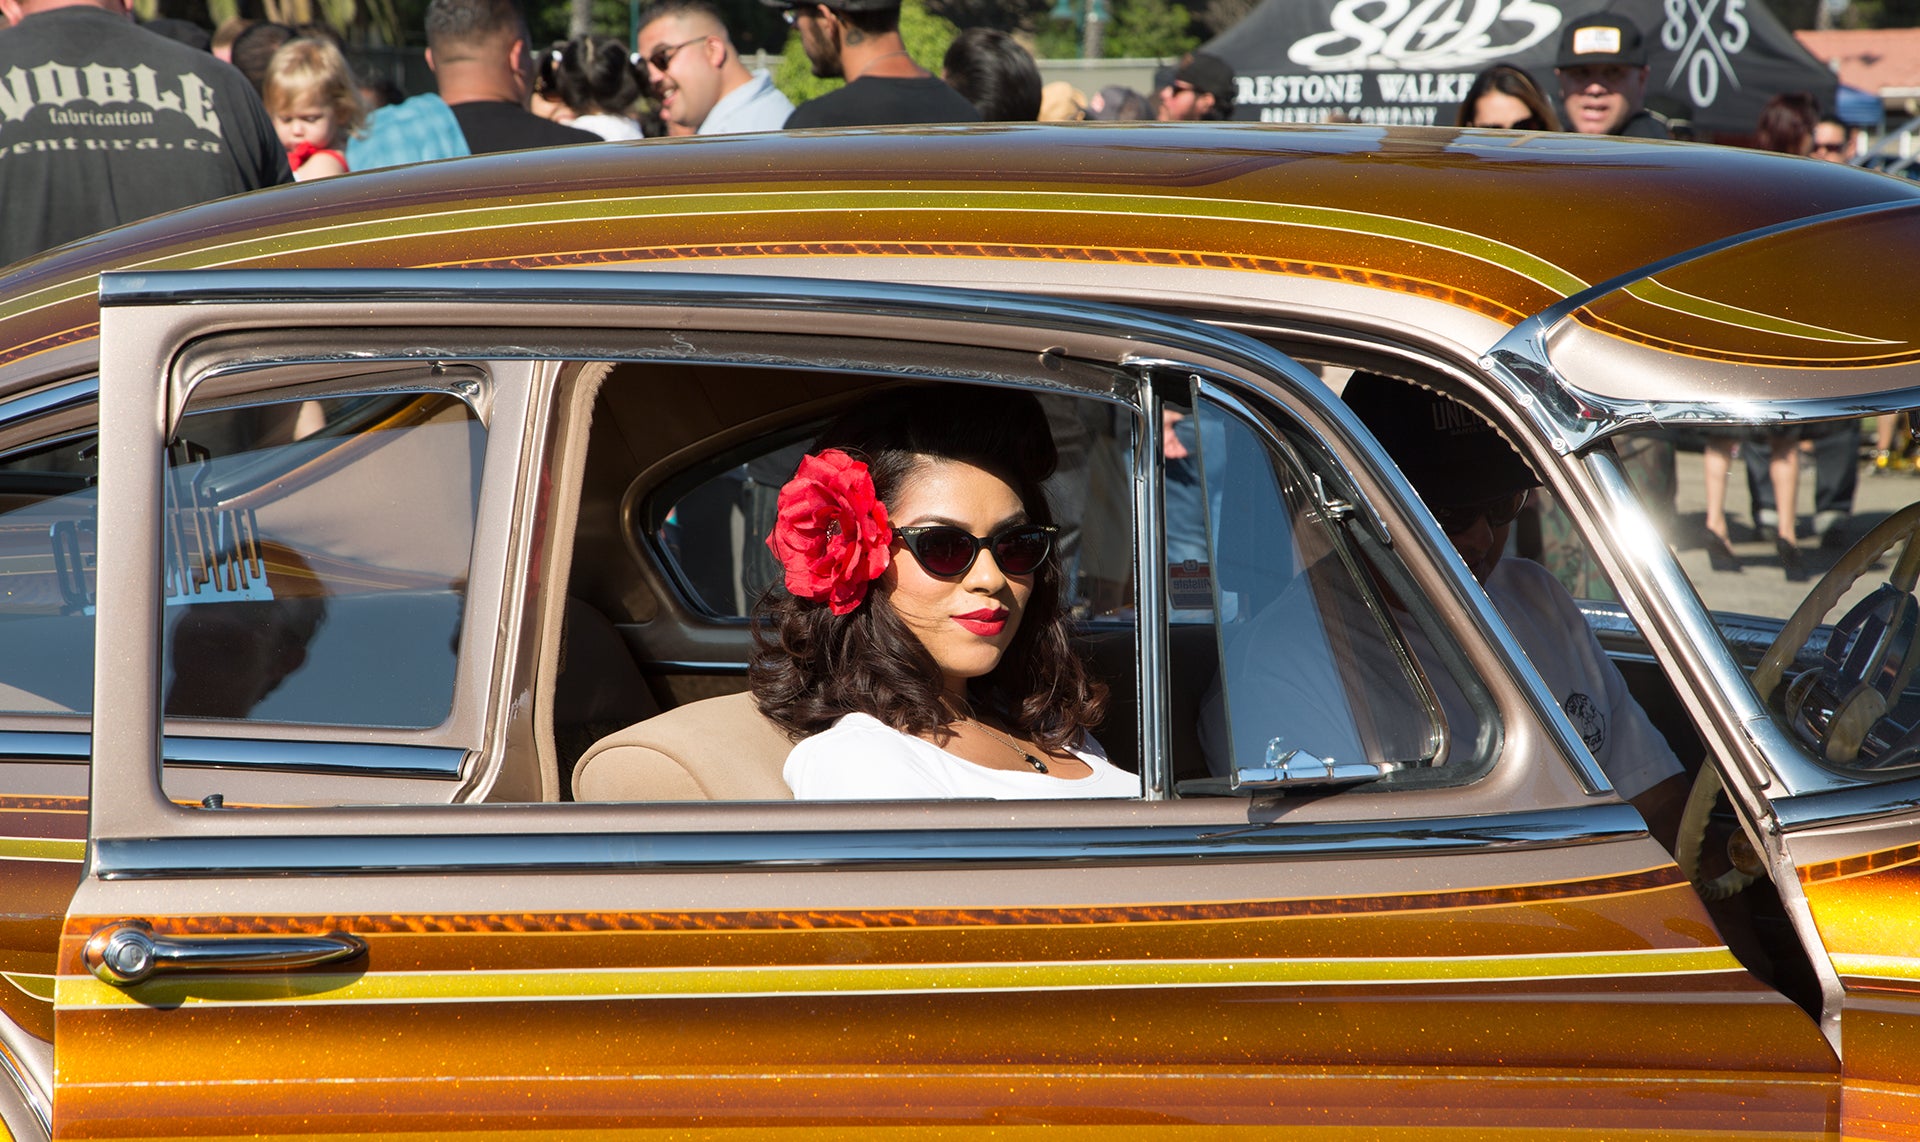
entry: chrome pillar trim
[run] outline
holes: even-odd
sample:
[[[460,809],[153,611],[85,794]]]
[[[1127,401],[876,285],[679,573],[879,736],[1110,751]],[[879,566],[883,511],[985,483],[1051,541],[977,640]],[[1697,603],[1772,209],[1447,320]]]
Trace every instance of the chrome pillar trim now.
[[[1170,614],[1165,585],[1166,569],[1161,444],[1162,403],[1152,381],[1155,370],[1164,363],[1127,362],[1138,371],[1135,404],[1139,410],[1133,458],[1136,582],[1136,634],[1139,652],[1137,685],[1143,795],[1148,800],[1166,800],[1173,795],[1171,772],[1171,731],[1160,696],[1171,693]],[[1180,368],[1176,363],[1165,363],[1165,367]]]
[[[1856,785],[1834,790],[1812,793],[1783,802],[1776,806],[1783,832],[1790,836],[1794,832],[1813,828],[1867,824],[1892,818],[1912,819],[1920,810],[1920,773],[1909,770],[1904,778],[1884,783]]]
[[[1910,199],[1865,204],[1748,230],[1654,261],[1559,300],[1514,327],[1480,358],[1480,367],[1499,379],[1520,401],[1559,454],[1578,450],[1600,437],[1639,424],[1689,418],[1718,422],[1740,420],[1738,413],[1709,405],[1654,405],[1613,401],[1575,388],[1554,368],[1547,342],[1553,328],[1593,302],[1686,263],[1780,234],[1852,218],[1917,207]],[[1827,415],[1866,416],[1861,410]],[[1687,416],[1683,409],[1692,409],[1700,416]],[[1812,418],[1814,412],[1790,418]]]
[[[1744,419],[1737,408],[1699,403],[1615,402],[1581,390],[1566,381],[1553,366],[1546,342],[1554,327],[1591,303],[1667,270],[1748,243],[1796,230],[1851,218],[1917,207],[1911,199],[1869,204],[1783,222],[1719,239],[1641,266],[1568,296],[1517,324],[1479,360],[1482,369],[1503,382],[1526,409],[1554,448],[1563,454],[1579,450],[1597,438],[1637,425],[1691,421],[1706,423],[1736,423]],[[1838,402],[1810,401],[1783,402],[1785,420],[1871,415],[1858,401]],[[1913,407],[1909,404],[1889,404],[1888,409]]]
[[[243,739],[187,738],[169,736],[163,740],[163,756],[167,765],[457,780],[468,752],[458,748],[365,743]]]
[[[1601,803],[1564,809],[1471,817],[1363,822],[1053,828],[886,830],[854,833],[763,830],[602,834],[552,832],[517,834],[246,836],[97,841],[93,868],[102,880],[221,879],[236,876],[303,876],[591,871],[760,873],[796,869],[934,869],[988,865],[1045,867],[1135,864],[1199,859],[1285,861],[1526,851],[1645,838],[1645,823],[1629,804]]]
[[[93,402],[98,397],[99,385],[97,376],[81,380],[59,384],[26,393],[0,402],[0,426],[61,409]]]
[[[467,751],[456,748],[362,743],[230,738],[200,738],[169,736],[163,739],[162,752],[166,764],[175,766],[440,779],[458,779]],[[91,737],[85,733],[0,732],[0,758],[85,762],[91,757]]]
[[[23,1103],[30,1109],[43,1137],[51,1137],[51,1045],[29,1036],[24,1030],[4,1015],[0,1015],[0,1057],[0,1068],[20,1093]],[[29,1051],[39,1054],[39,1073],[35,1074],[35,1062],[30,1058]],[[5,1123],[0,1121],[0,1129],[4,1129]]]
[[[290,971],[347,961],[365,955],[366,942],[347,933],[307,936],[266,936],[244,935],[186,938],[156,935],[149,923],[131,919],[102,929],[91,936],[83,948],[83,962],[98,979],[123,988],[138,985],[154,975],[206,971]]]
[[[0,758],[26,760],[52,760],[85,762],[91,755],[91,735],[84,732],[28,732],[10,731],[0,733]]]

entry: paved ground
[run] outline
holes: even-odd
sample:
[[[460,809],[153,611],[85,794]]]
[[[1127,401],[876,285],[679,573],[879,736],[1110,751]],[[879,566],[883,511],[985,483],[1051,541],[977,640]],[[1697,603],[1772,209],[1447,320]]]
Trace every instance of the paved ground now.
[[[1743,566],[1739,572],[1713,572],[1700,538],[1704,513],[1704,481],[1700,454],[1682,451],[1678,457],[1678,494],[1679,524],[1672,539],[1682,565],[1711,609],[1784,617],[1798,604],[1822,573],[1835,564],[1848,546],[1893,512],[1920,499],[1920,477],[1910,473],[1871,474],[1870,465],[1862,464],[1853,517],[1840,526],[1840,546],[1823,545],[1812,533],[1813,511],[1810,457],[1803,463],[1798,519],[1802,554],[1814,578],[1803,584],[1785,581],[1774,547],[1772,532],[1755,532],[1741,462],[1735,462],[1727,493],[1727,508],[1734,549]],[[1890,557],[1859,579],[1837,609],[1836,614],[1882,582],[1891,564]]]

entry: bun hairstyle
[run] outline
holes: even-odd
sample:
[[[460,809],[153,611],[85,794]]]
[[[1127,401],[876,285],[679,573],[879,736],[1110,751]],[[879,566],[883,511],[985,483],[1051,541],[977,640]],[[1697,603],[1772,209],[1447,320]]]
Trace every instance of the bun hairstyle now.
[[[564,104],[578,114],[624,114],[640,97],[642,84],[624,41],[608,36],[589,36],[556,43],[539,62],[538,83],[541,93]]]
[[[755,650],[748,677],[760,710],[796,739],[819,732],[847,713],[863,712],[903,733],[929,736],[955,716],[942,693],[939,669],[928,652],[894,612],[883,590],[870,590],[858,608],[836,616],[827,603],[796,598],[778,583],[762,595],[755,608]],[[904,387],[868,400],[833,422],[810,450],[839,449],[867,464],[878,497],[890,507],[919,470],[932,461],[957,461],[975,465],[1005,480],[1015,491],[1033,523],[1053,523],[1042,485],[1057,465],[1057,453],[1040,402],[1028,393],[977,386]],[[1089,678],[1070,641],[1070,630],[1061,602],[1061,570],[1053,558],[1034,571],[1034,585],[1021,624],[995,670],[969,683],[969,699],[977,712],[990,712],[1051,750],[1073,746],[1104,714],[1106,687]]]

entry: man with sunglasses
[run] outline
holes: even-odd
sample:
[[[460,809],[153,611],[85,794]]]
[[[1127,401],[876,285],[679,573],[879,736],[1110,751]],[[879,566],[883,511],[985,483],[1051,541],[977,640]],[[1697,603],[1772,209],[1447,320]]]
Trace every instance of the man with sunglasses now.
[[[768,70],[750,71],[741,60],[717,9],[706,0],[663,0],[650,9],[636,39],[636,66],[659,100],[662,119],[678,133],[708,135],[780,130],[793,110],[790,100],[773,86]]]
[[[1507,624],[1616,790],[1642,812],[1654,836],[1671,848],[1688,791],[1686,775],[1670,747],[1631,694],[1618,669],[1605,654],[1567,589],[1538,562],[1504,556],[1512,525],[1539,481],[1524,461],[1488,422],[1465,406],[1417,385],[1368,374],[1355,374],[1342,394],[1349,407],[1379,440],[1421,497]],[[1427,669],[1444,707],[1453,741],[1473,741],[1474,716],[1437,663]],[[1404,625],[1417,658],[1427,646],[1411,622]]]
[[[1223,120],[1231,117],[1236,87],[1236,78],[1232,67],[1219,58],[1203,52],[1194,52],[1185,59],[1169,81],[1158,90],[1156,118],[1161,121],[1188,121]]]
[[[786,121],[787,129],[976,122],[981,118],[976,107],[941,79],[918,65],[908,53],[899,31],[899,0],[822,0],[816,3],[793,3],[788,0],[762,0],[768,6],[782,9],[785,19],[800,37],[816,77],[845,77],[845,87],[801,104]]]

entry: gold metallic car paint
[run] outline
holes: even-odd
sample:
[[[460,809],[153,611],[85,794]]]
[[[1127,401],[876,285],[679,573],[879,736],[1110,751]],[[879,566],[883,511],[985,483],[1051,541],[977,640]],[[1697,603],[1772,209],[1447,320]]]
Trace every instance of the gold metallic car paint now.
[[[67,907],[81,878],[86,841],[86,801],[80,797],[0,795],[0,883],[5,883],[5,900],[0,905],[0,1014],[36,1038],[51,1040],[53,1033],[52,1006],[56,943]]]
[[[1812,214],[1920,197],[1904,182],[1751,153],[1543,136],[1516,141],[1443,130],[1351,128],[1294,129],[1186,124],[926,130],[779,138],[721,138],[583,150],[559,164],[522,155],[490,157],[444,167],[375,172],[214,203],[81,243],[19,269],[0,285],[0,366],[97,335],[93,277],[101,268],[672,265],[690,260],[908,257],[1109,266],[1210,268],[1244,273],[1244,295],[1283,296],[1290,282],[1337,281],[1434,299],[1511,323],[1581,289],[1700,244]],[[1902,312],[1901,302],[1861,288],[1832,303]]]
[[[118,990],[85,973],[78,948],[113,916],[75,916],[66,927],[59,995],[62,1131],[69,1137],[159,1137],[202,1118],[208,1132],[325,1136],[349,1132],[880,1127],[937,1126],[980,1132],[1023,1123],[1296,1127],[1327,1138],[1363,1126],[1379,1137],[1431,1137],[1435,1127],[1527,1138],[1622,1130],[1634,1136],[1831,1138],[1835,1113],[1832,1059],[1802,1013],[1750,978],[1723,948],[1671,866],[1599,880],[1380,897],[1259,899],[1124,906],[784,911],[151,917],[166,935],[349,931],[368,940],[368,958],[347,970],[272,976],[209,975]]]
[[[1920,1067],[1916,1067],[1915,1048],[1920,1042],[1920,843],[1911,843],[1799,867],[1800,879],[1834,967],[1846,991],[1844,1013],[1844,1113],[1850,1136],[1866,1139],[1910,1139],[1920,1135]],[[1826,848],[1844,838],[1829,836]]]

